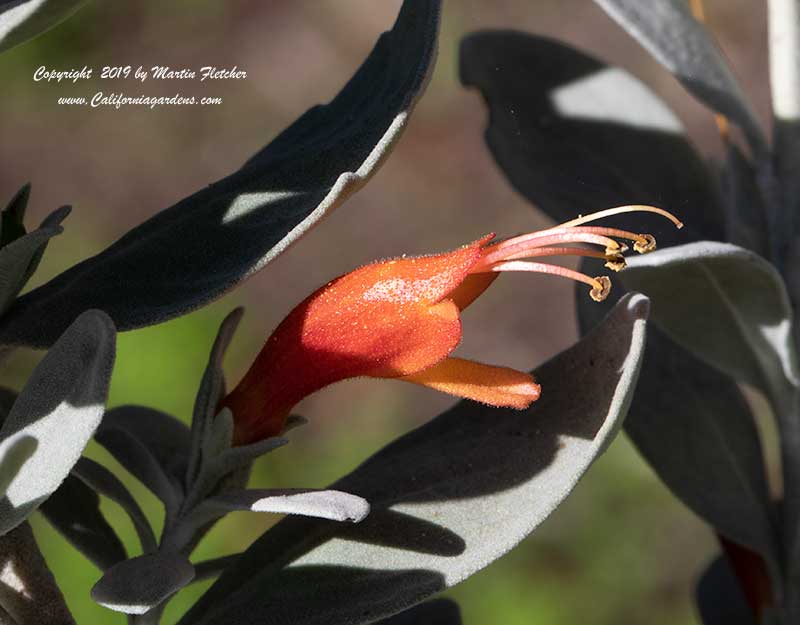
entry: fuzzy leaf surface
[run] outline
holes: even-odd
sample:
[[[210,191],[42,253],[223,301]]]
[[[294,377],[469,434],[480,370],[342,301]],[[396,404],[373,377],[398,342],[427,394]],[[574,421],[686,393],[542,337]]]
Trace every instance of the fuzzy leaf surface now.
[[[74,322],[38,365],[14,404],[0,431],[0,456],[4,455],[4,448],[22,435],[36,440],[36,448],[23,466],[23,470],[10,482],[0,503],[0,535],[24,521],[61,484],[77,461],[102,419],[115,353],[115,328],[107,315],[98,311],[87,311]]]
[[[18,299],[0,323],[0,344],[19,344],[42,348],[52,343],[77,315],[90,307],[105,310],[122,330],[152,325],[192,311],[212,301],[269,263],[318,221],[364,185],[386,157],[407,124],[416,101],[424,87],[435,55],[440,9],[439,0],[405,0],[394,28],[382,36],[360,69],[332,101],[309,110],[233,174],[193,194],[135,228],[99,254],[80,263]]]
[[[643,352],[648,300],[639,294],[624,298],[599,330],[538,369],[535,374],[543,389],[542,398],[526,411],[501,410],[466,401],[389,445],[332,487],[359,495],[371,503],[371,513],[363,522],[353,525],[297,517],[287,518],[257,540],[244,555],[240,556],[182,620],[182,625],[219,625],[223,623],[308,625],[334,622],[349,625],[372,622],[406,609],[438,591],[454,585],[501,556],[529,534],[564,500],[581,476],[615,436],[627,410]]]

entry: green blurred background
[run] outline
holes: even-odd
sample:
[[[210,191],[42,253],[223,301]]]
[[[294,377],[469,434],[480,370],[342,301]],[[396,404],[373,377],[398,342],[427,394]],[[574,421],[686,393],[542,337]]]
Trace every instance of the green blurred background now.
[[[65,202],[75,206],[63,235],[52,241],[34,285],[102,248],[143,219],[231,171],[311,105],[331,99],[368,52],[378,34],[392,24],[400,0],[191,0],[139,0],[131,3],[91,2],[68,22],[0,57],[3,94],[0,104],[0,203],[28,180],[33,183],[29,225]],[[706,155],[720,150],[711,117],[682,93],[681,88],[588,0],[451,1],[445,5],[439,61],[432,82],[398,148],[367,187],[280,258],[233,293],[205,309],[163,325],[120,335],[110,406],[131,402],[158,407],[186,420],[217,325],[230,308],[243,303],[248,311],[225,365],[231,380],[237,380],[272,328],[306,294],[333,277],[376,258],[449,249],[493,230],[504,235],[540,227],[549,222],[508,187],[481,140],[486,114],[477,94],[462,89],[457,78],[457,44],[463,35],[478,28],[507,27],[545,34],[576,44],[642,76],[675,108]],[[466,625],[534,625],[640,623],[681,625],[696,622],[691,596],[694,580],[715,549],[713,535],[667,492],[623,435],[596,464],[564,505],[515,551],[448,593],[461,603]],[[252,481],[259,486],[325,486],[395,437],[441,412],[454,400],[430,391],[394,382],[356,380],[331,387],[306,400],[297,410],[312,422],[292,434],[292,444],[258,462]],[[569,346],[576,338],[571,284],[549,277],[507,276],[466,314],[462,353],[489,362],[527,369]],[[738,0],[708,0],[708,18],[763,114],[767,107],[764,79],[766,27],[761,3]],[[43,84],[31,80],[37,66],[59,69],[126,65],[237,66],[249,72],[247,80],[206,83],[165,81]],[[100,574],[36,515],[33,528],[80,624],[123,623],[125,618],[93,604],[87,593]],[[224,103],[217,107],[92,109],[59,107],[58,96],[88,96],[100,89],[131,94],[220,96]],[[197,560],[245,549],[276,517],[243,513],[230,515],[199,545]],[[123,474],[157,528],[163,516],[157,501],[94,444],[88,453]],[[19,352],[4,369],[8,385],[19,388],[39,355]],[[106,501],[103,508],[133,554],[138,549],[133,529],[119,507]],[[208,584],[201,582],[183,591],[171,603],[164,622],[172,624]]]

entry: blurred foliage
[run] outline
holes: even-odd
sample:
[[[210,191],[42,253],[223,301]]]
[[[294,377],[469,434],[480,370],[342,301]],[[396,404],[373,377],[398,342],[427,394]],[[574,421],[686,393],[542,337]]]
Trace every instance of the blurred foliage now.
[[[508,556],[448,593],[460,603],[466,625],[605,625],[619,622],[682,625],[696,622],[690,600],[692,576],[711,552],[714,539],[665,489],[623,438],[616,441],[569,498],[536,534]],[[29,73],[46,58],[63,67],[134,62],[135,52],[125,55],[122,40],[138,38],[141,48],[153,43],[157,51],[195,43],[169,39],[168,25],[190,14],[195,31],[219,45],[255,14],[276,11],[282,23],[308,22],[325,39],[336,38],[346,67],[353,52],[347,29],[372,31],[384,24],[349,3],[271,2],[256,10],[253,2],[182,1],[169,3],[90,3],[72,19],[3,57],[1,70],[7,83],[21,86],[2,102],[4,118],[23,118],[43,102],[70,88],[33,84]],[[120,335],[110,406],[133,402],[156,407],[187,420],[218,322],[229,309],[245,300],[249,317],[234,342],[227,363],[234,381],[263,339],[263,330],[290,309],[294,301],[272,296],[270,281],[288,283],[297,275],[318,283],[333,276],[325,262],[303,265],[302,255],[291,253],[252,288],[242,290],[205,309],[166,324]],[[324,486],[401,433],[432,416],[430,396],[401,385],[391,393],[369,393],[360,382],[346,384],[350,394],[336,394],[337,419],[315,419],[317,404],[307,404],[311,424],[292,433],[292,443],[258,462],[252,481],[260,486]],[[446,7],[442,52],[430,91],[437,97],[422,102],[424,120],[407,133],[392,178],[381,172],[384,193],[395,193],[380,210],[413,205],[419,196],[407,200],[400,192],[412,193],[416,181],[415,164],[425,148],[454,130],[446,103],[466,98],[454,76],[456,42],[468,29],[487,25],[471,14],[475,3]],[[96,148],[110,151],[120,166],[130,157],[133,169],[153,157],[153,167],[192,148],[197,127],[224,124],[232,142],[251,137],[253,131],[231,115],[261,119],[264,102],[260,100],[198,114],[195,126],[163,122],[175,112],[135,113],[136,122],[157,125],[158,145],[137,145],[137,128],[118,146],[113,139]],[[125,623],[124,617],[95,605],[87,594],[99,574],[37,515],[32,524],[78,623]],[[36,283],[74,261],[102,248],[126,224],[139,219],[97,201],[66,223],[69,244],[53,242]],[[433,238],[420,242],[417,233],[440,224],[458,235],[485,229],[462,203],[458,183],[466,174],[459,170],[441,173],[451,198],[429,197],[429,206],[453,204],[464,211],[466,225],[451,217],[426,214],[429,223],[397,229],[387,220],[384,230],[406,239],[382,247],[368,226],[343,220],[343,229],[354,228],[367,249],[422,251]],[[199,560],[242,550],[276,519],[271,516],[237,513],[223,520],[201,544],[194,557]],[[551,23],[570,19],[559,3],[544,2],[538,10],[521,1],[502,3],[491,25],[505,18],[511,27],[518,15],[546,11]],[[134,529],[119,507],[104,500],[102,507],[132,553],[138,550]],[[275,130],[303,110],[278,109],[283,85],[271,85],[268,99],[273,109],[261,126]],[[207,586],[206,582],[190,586],[171,602],[164,623],[172,623]],[[164,516],[155,498],[125,474],[125,480],[158,528]],[[564,287],[556,304],[544,295],[539,298],[557,320],[571,319],[571,288]],[[36,358],[23,352],[8,362],[12,385],[18,388]],[[519,288],[498,292],[498,308],[514,303],[528,316],[539,313],[517,300]],[[95,444],[88,453],[122,475],[124,471]],[[192,185],[164,170],[152,186]],[[23,169],[18,176],[35,176],[34,185],[46,187],[51,172]],[[482,153],[467,165],[484,168],[483,179],[498,175]],[[217,156],[215,145],[195,153],[201,164]],[[463,130],[476,138],[469,148],[481,149],[480,125]],[[526,349],[511,340],[495,348],[497,353]],[[352,241],[333,241],[329,253],[338,256]],[[300,54],[294,72],[315,61]],[[233,167],[224,148],[220,174]],[[490,200],[514,201],[504,188]],[[77,113],[63,112],[60,123],[69,125]],[[454,239],[436,235],[444,250]],[[120,179],[130,174],[136,183],[136,172],[119,171]],[[175,199],[182,196],[182,186],[170,192]],[[558,350],[541,336],[550,354]],[[15,190],[10,183],[1,190],[7,195]],[[104,180],[107,190],[119,182]],[[202,58],[202,63],[217,63],[215,58]],[[528,326],[514,326],[512,334]],[[243,92],[257,88],[247,83]],[[126,113],[114,112],[116,121]],[[450,148],[464,151],[457,142]]]

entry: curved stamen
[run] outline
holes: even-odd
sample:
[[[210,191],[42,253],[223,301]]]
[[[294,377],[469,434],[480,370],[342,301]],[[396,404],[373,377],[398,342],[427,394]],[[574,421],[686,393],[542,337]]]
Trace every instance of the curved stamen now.
[[[629,231],[613,228],[593,226],[580,226],[569,229],[573,232],[602,235],[601,236],[615,237],[629,240],[634,242],[634,250],[640,253],[645,253],[650,252],[656,249],[656,239],[650,234],[633,233]]]
[[[682,228],[683,224],[677,217],[665,210],[657,207],[646,205],[627,205],[606,209],[593,213],[559,224],[556,228],[572,227],[577,226],[611,216],[619,214],[635,212],[647,212],[660,215],[672,221],[678,229]]]
[[[543,263],[523,261],[506,261],[493,264],[486,271],[496,272],[513,271],[522,271],[549,274],[570,279],[584,283],[592,287],[589,295],[596,301],[603,301],[609,294],[611,287],[610,279],[606,275],[593,278],[585,274],[560,266]]]
[[[583,243],[601,246],[605,248],[605,255],[616,255],[627,249],[612,238],[594,233],[575,232],[569,228],[562,231],[550,230],[544,235],[538,232],[523,235],[484,247],[484,255],[480,262],[481,266],[508,259],[511,255],[515,256],[554,244],[565,243]]]

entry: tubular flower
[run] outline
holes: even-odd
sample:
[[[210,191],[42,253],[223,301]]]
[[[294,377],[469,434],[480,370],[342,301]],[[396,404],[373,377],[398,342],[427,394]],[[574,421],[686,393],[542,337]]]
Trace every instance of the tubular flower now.
[[[540,387],[529,374],[508,368],[489,365],[450,356],[461,340],[460,313],[492,283],[501,271],[528,271],[558,275],[588,284],[593,300],[602,301],[612,287],[608,276],[592,277],[563,267],[524,259],[563,255],[596,257],[605,261],[605,266],[615,272],[626,266],[623,254],[629,247],[618,240],[632,241],[635,252],[643,253],[656,249],[653,236],[583,224],[614,214],[637,211],[658,213],[683,226],[674,216],[656,207],[624,206],[588,215],[549,229],[494,242],[493,233],[449,253],[382,261],[367,265],[331,281],[304,300],[277,327],[238,386],[221,401],[220,408],[231,408],[235,425],[235,444],[245,444],[279,434],[291,409],[305,397],[326,386],[342,380],[362,376],[399,379],[491,405],[524,409],[539,397]]]

